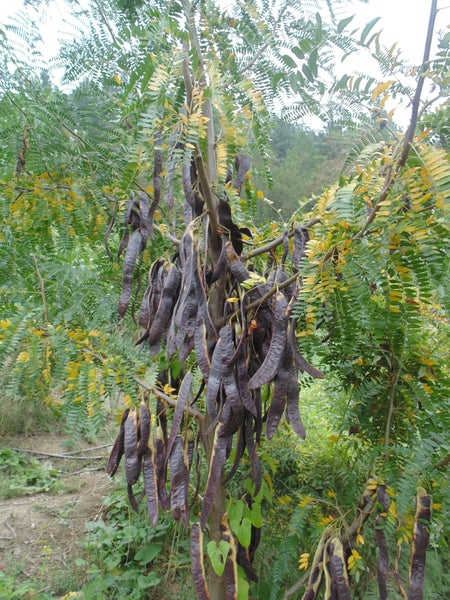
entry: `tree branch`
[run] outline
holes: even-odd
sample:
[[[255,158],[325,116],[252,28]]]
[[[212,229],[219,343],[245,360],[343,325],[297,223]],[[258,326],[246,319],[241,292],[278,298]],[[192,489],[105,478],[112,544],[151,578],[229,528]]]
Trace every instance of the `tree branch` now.
[[[175,407],[177,406],[177,399],[172,398],[164,393],[156,387],[148,385],[145,381],[134,375],[131,376],[136,382],[140,386],[146,390],[152,392],[156,396],[160,398],[169,404]],[[193,407],[189,406],[184,411],[193,416],[198,420],[202,422],[205,421],[205,416]]]
[[[432,0],[426,41],[423,59],[415,94],[412,104],[412,111],[410,124],[404,138],[402,151],[394,170],[391,167],[386,174],[384,186],[366,222],[360,231],[353,236],[353,240],[361,238],[365,232],[374,220],[381,204],[386,198],[390,189],[395,181],[398,174],[404,166],[408,157],[417,123],[418,112],[420,105],[420,100],[425,78],[424,74],[428,65],[430,52],[435,20],[437,12],[437,0]]]
[[[243,256],[243,260],[247,260],[259,255],[269,252],[275,248],[279,245],[283,243],[284,239],[284,235],[283,235],[264,245],[248,253]],[[306,223],[301,225],[301,228],[309,228],[322,221],[320,218],[315,218],[310,220]],[[294,236],[294,231],[292,230],[288,234],[289,239]]]

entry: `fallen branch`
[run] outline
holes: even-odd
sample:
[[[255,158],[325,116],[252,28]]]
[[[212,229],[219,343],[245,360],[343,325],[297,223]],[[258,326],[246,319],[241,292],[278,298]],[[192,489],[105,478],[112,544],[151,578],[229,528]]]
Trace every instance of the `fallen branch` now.
[[[27,449],[11,448],[11,450],[33,454],[35,454],[44,458],[47,457],[68,459],[81,460],[98,460],[105,459],[105,456],[81,456],[70,454],[47,453],[35,450]],[[108,445],[112,447],[112,444]]]

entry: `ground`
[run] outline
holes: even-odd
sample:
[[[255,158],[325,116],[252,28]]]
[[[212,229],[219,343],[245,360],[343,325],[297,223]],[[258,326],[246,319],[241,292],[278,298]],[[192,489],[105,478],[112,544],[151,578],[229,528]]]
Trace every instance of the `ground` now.
[[[51,467],[60,471],[59,478],[63,484],[59,493],[41,493],[30,496],[25,495],[0,501],[0,570],[18,577],[19,581],[29,578],[42,584],[42,588],[57,592],[59,577],[62,589],[67,589],[67,577],[74,577],[73,588],[77,589],[82,582],[76,580],[75,557],[80,554],[80,546],[85,534],[85,523],[99,518],[102,511],[103,498],[114,489],[115,484],[106,474],[105,467],[109,449],[81,441],[76,449],[94,449],[82,453],[83,459],[72,459],[41,456],[43,460],[51,461]],[[1,446],[5,448],[16,448],[38,451],[42,453],[57,454],[68,453],[66,443],[67,437],[44,434],[29,437],[2,439]],[[90,456],[102,458],[86,459]]]

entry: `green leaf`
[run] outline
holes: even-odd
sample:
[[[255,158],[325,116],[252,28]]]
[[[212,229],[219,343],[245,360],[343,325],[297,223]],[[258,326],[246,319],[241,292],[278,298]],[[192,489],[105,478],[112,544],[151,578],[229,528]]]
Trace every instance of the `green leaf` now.
[[[221,576],[224,571],[226,559],[229,551],[230,546],[229,543],[221,539],[218,546],[215,541],[211,540],[207,545],[207,553],[210,559],[213,568],[217,575]]]
[[[244,517],[241,524],[234,530],[232,529],[236,536],[239,542],[244,548],[248,548],[250,544],[251,540],[251,532],[252,522],[248,517]],[[231,521],[230,526],[231,528]]]
[[[295,47],[291,48],[291,50],[300,60],[304,59],[305,54],[303,50],[299,47]]]
[[[342,20],[338,23],[337,32],[340,33],[344,30],[347,25],[352,21],[355,16],[356,15],[352,15],[352,16],[346,18]]]
[[[238,573],[238,591],[237,600],[248,600],[249,596],[249,584],[246,578],[244,570],[238,565],[237,569]]]
[[[162,547],[158,544],[149,544],[138,551],[135,556],[135,560],[139,562],[140,564],[145,565],[152,561],[161,551]]]
[[[292,57],[286,54],[282,56],[282,59],[288,67],[292,68],[296,68],[297,67],[296,63]]]
[[[367,24],[363,30],[360,40],[363,44],[368,35],[371,30],[380,19],[382,17],[376,17],[367,23]]]

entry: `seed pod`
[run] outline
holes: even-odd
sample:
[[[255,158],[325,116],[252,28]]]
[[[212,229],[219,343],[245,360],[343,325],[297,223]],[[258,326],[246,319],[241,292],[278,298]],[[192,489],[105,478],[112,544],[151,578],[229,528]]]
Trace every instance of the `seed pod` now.
[[[275,377],[271,403],[267,414],[265,430],[267,439],[270,441],[274,435],[278,427],[280,421],[283,415],[286,403],[286,397],[289,380],[289,374],[285,369],[281,368]]]
[[[188,492],[189,481],[188,460],[186,450],[181,436],[177,436],[174,441],[169,457],[171,492],[170,503],[173,516],[176,521],[182,520],[185,527],[187,527],[189,519]]]
[[[426,552],[430,535],[431,505],[431,501],[430,497],[422,487],[417,487],[416,503],[410,564],[409,577],[410,581],[409,600],[423,600],[423,595],[424,572],[426,560]]]
[[[125,432],[124,442],[125,464],[125,468],[126,480],[129,485],[133,485],[139,477],[141,465],[140,457],[138,455],[137,450],[138,432],[137,413],[136,409],[133,405],[130,410],[124,426]]]
[[[124,453],[125,424],[125,422],[129,413],[128,407],[123,413],[121,421],[119,433],[116,439],[110,454],[107,465],[107,471],[108,475],[112,477],[116,472],[120,463],[122,457]]]
[[[147,244],[148,238],[150,233],[149,216],[149,199],[148,194],[142,191],[138,193],[139,206],[140,226],[140,230],[142,237],[142,251],[144,250]]]
[[[330,572],[337,594],[337,600],[351,600],[351,596],[347,572],[342,544],[338,536],[331,540],[330,547]]]
[[[198,600],[210,600],[210,596],[207,587],[204,565],[203,554],[203,534],[201,529],[199,523],[196,523],[192,526],[191,535],[190,554],[191,558],[191,570],[195,589],[197,594]]]
[[[219,435],[221,426],[216,428],[213,445],[213,449],[210,461],[208,478],[205,491],[201,513],[200,522],[202,530],[205,529],[210,510],[215,498],[218,486],[222,475],[222,471],[226,456],[227,442],[227,438]]]
[[[197,321],[195,333],[195,349],[198,366],[199,365],[204,381],[207,385],[208,381],[211,367],[211,364],[207,348],[206,329],[204,322],[202,318],[198,318]]]
[[[181,276],[177,267],[171,263],[168,267],[167,274],[164,281],[164,285],[158,307],[152,324],[149,330],[146,331],[136,343],[137,345],[143,342],[147,339],[150,346],[152,346],[160,340],[166,332],[169,326],[172,312],[178,292]]]
[[[223,540],[229,544],[229,549],[225,564],[224,574],[225,578],[226,596],[226,600],[237,600],[238,584],[236,553],[236,548],[235,543],[228,520],[226,512],[221,519],[220,528]]]
[[[328,532],[324,532],[320,539],[314,555],[309,578],[306,590],[301,600],[315,600],[321,584],[322,582],[324,566],[324,553],[325,539],[329,536]]]
[[[158,520],[158,488],[157,483],[156,468],[154,459],[155,455],[155,448],[153,439],[153,435],[151,435],[143,459],[143,471],[144,487],[147,499],[147,508],[151,524],[155,527]]]
[[[310,238],[309,234],[308,229],[297,226],[294,229],[294,248],[292,257],[293,271],[295,275],[300,269],[300,264],[302,259],[305,255],[305,247]]]
[[[258,577],[256,573],[250,560],[249,553],[249,548],[244,548],[238,541],[237,548],[236,557],[236,561],[239,566],[242,567],[247,577],[251,581],[256,582],[258,581]]]
[[[151,426],[151,417],[149,409],[147,405],[147,399],[145,396],[144,399],[140,404],[140,416],[139,420],[140,432],[140,438],[138,450],[138,455],[143,455],[146,451],[149,439]]]
[[[159,504],[164,512],[170,508],[170,500],[167,495],[166,485],[167,473],[166,446],[164,441],[162,428],[158,427],[157,429],[155,445],[155,454],[154,459],[157,482],[157,487]]]
[[[236,363],[237,379],[240,397],[245,408],[255,417],[257,416],[255,401],[248,387],[247,353],[247,349],[246,344],[242,344],[237,353]]]
[[[124,235],[119,245],[117,256],[118,261],[128,244],[129,238],[129,225],[132,225],[132,231],[135,231],[139,227],[138,206],[135,200],[135,196],[134,192],[131,192],[129,198],[126,210],[125,217],[124,221],[125,231]]]
[[[235,162],[236,174],[235,179],[233,182],[232,187],[237,190],[240,195],[242,186],[245,181],[247,172],[249,171],[251,164],[250,157],[243,153],[238,153],[235,158]]]
[[[387,580],[389,568],[389,557],[387,544],[384,529],[385,524],[387,520],[387,515],[389,508],[389,499],[385,485],[378,485],[377,490],[377,502],[381,505],[382,511],[379,510],[375,521],[375,538],[379,550],[377,566],[377,577],[380,600],[387,600],[388,595],[387,588]]]
[[[177,403],[172,423],[172,426],[167,444],[167,455],[170,456],[173,444],[175,439],[178,434],[188,400],[193,378],[192,373],[188,372],[184,378],[179,390]]]
[[[309,363],[302,355],[298,347],[295,335],[295,320],[291,319],[290,327],[288,334],[289,345],[293,353],[295,364],[297,369],[301,372],[306,372],[314,378],[320,379],[324,379],[324,375],[317,369],[311,365]]]
[[[128,307],[131,296],[133,284],[133,273],[137,257],[141,250],[142,238],[140,231],[135,231],[131,236],[126,251],[124,260],[123,269],[122,290],[117,310],[120,317],[123,317]]]
[[[296,373],[292,361],[292,354],[289,348],[286,348],[286,360],[290,366],[288,373],[288,382],[286,396],[286,418],[291,425],[295,433],[303,439],[306,437],[306,432],[299,413],[299,385]]]
[[[219,333],[219,337],[212,356],[210,371],[206,393],[206,402],[208,413],[213,421],[217,415],[216,402],[217,398],[223,378],[229,370],[229,363],[233,354],[233,348],[232,341],[233,331],[230,326],[223,326]]]
[[[258,494],[261,488],[262,480],[261,464],[256,452],[256,445],[253,436],[253,418],[248,415],[245,426],[245,441],[251,465],[252,473],[252,482],[255,486],[254,496]]]
[[[139,513],[138,502],[138,501],[135,496],[131,484],[127,484],[127,494],[129,502],[131,507],[134,512]]]
[[[164,263],[164,259],[157,259],[150,267],[148,278],[149,283],[142,300],[140,309],[139,320],[139,325],[147,330],[151,326],[150,319],[153,319],[153,307],[152,303],[155,293],[155,289],[157,284],[158,274],[160,269]]]
[[[248,385],[249,389],[255,389],[273,380],[280,366],[283,357],[286,341],[288,318],[286,315],[287,304],[287,300],[281,292],[276,292],[274,299],[274,309],[275,309],[272,335],[268,352],[261,366],[250,380]]]

